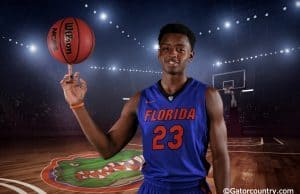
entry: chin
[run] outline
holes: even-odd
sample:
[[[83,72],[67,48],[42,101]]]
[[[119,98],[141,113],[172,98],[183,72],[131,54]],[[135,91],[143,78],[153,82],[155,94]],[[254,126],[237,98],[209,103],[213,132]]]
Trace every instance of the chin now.
[[[164,71],[166,74],[175,75],[183,74],[184,72],[179,70],[167,68],[167,69],[164,70]]]

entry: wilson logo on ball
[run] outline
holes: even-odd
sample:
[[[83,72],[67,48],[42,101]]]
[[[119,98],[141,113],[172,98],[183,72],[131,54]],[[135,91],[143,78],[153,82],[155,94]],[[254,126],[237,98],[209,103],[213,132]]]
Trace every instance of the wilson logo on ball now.
[[[89,26],[82,20],[77,18],[70,17],[68,18],[62,19],[56,22],[50,29],[48,33],[47,40],[48,48],[52,56],[59,61],[66,64],[75,64],[79,63],[88,58],[89,55],[93,52],[95,44],[95,37],[93,32]]]
[[[66,23],[65,26],[65,42],[66,42],[65,46],[66,52],[67,54],[71,54],[72,53],[72,49],[71,42],[73,38],[73,23]]]

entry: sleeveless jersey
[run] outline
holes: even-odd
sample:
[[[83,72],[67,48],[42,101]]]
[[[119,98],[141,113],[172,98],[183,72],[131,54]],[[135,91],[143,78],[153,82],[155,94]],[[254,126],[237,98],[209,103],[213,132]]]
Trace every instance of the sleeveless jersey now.
[[[141,93],[138,109],[138,118],[140,126],[142,130],[143,148],[143,153],[145,161],[142,171],[146,180],[159,181],[173,183],[190,183],[199,181],[205,179],[209,168],[209,164],[206,160],[206,154],[209,141],[209,133],[207,124],[207,120],[205,98],[206,85],[190,77],[181,90],[173,97],[167,97],[159,82],[148,88],[144,89]]]

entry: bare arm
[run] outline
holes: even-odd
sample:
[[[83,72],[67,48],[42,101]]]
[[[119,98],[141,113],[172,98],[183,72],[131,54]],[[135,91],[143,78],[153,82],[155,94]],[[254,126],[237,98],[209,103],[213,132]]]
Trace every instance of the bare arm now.
[[[206,101],[207,111],[209,119],[210,135],[210,143],[212,152],[213,162],[213,175],[216,188],[217,194],[222,194],[224,188],[230,188],[230,161],[227,146],[227,134],[226,127],[223,115],[223,105],[222,100],[219,94],[216,90],[212,88],[208,88],[206,92]]]
[[[108,132],[109,133],[104,133],[104,131],[98,127],[96,125],[87,111],[84,106],[72,109],[72,110],[84,133],[90,142],[90,143],[94,145],[100,154],[106,159],[111,157],[118,152],[131,140],[135,133],[138,125],[136,111],[138,104],[140,94],[138,93],[128,101],[124,106],[119,119],[117,121]],[[86,90],[86,84],[84,80],[79,80],[79,74],[75,72],[74,77],[74,83],[67,83],[66,81],[69,79],[67,75],[61,82],[65,95],[66,100],[70,105],[74,105],[82,103]],[[81,91],[85,91],[83,95]],[[68,85],[73,84],[73,86]]]

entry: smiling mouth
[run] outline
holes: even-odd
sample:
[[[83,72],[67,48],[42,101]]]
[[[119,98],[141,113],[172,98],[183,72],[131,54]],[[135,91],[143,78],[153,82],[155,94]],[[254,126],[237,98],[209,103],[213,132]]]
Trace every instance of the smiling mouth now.
[[[136,156],[128,160],[120,162],[113,162],[109,163],[101,169],[95,170],[85,171],[87,170],[77,172],[75,175],[75,177],[79,180],[91,179],[92,178],[99,179],[103,179],[107,177],[109,175],[114,173],[118,171],[140,171],[142,168],[144,162],[144,158],[143,155],[138,155],[140,156]]]
[[[171,66],[177,66],[178,64],[178,62],[172,61],[168,61],[167,64]]]

